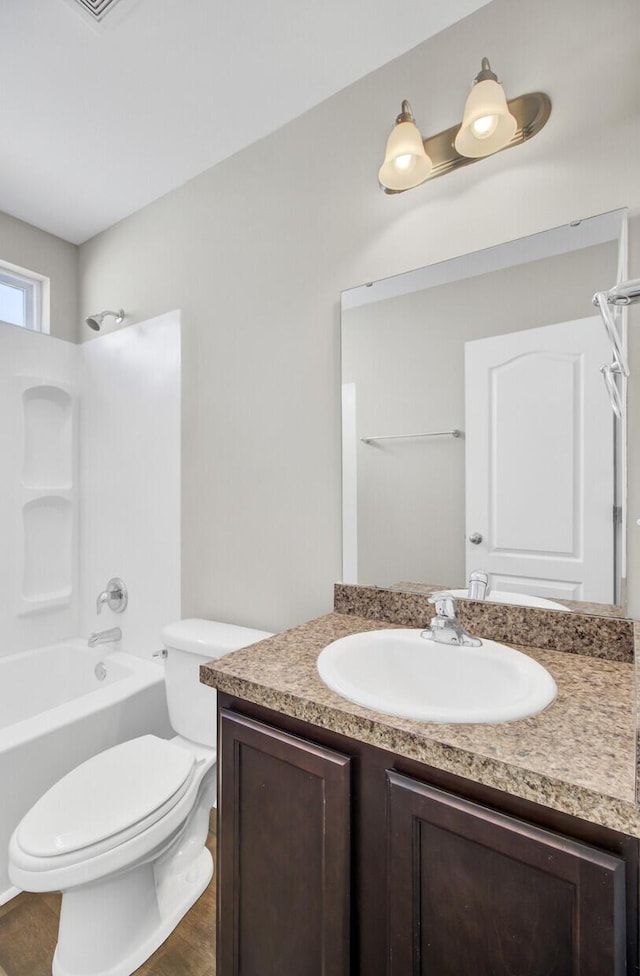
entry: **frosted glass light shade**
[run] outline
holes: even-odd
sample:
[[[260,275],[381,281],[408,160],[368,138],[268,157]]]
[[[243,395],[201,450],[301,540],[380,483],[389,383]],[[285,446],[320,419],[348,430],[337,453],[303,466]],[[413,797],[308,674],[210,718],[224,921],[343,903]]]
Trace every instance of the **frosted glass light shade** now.
[[[425,181],[431,173],[432,163],[425,151],[421,134],[413,121],[403,121],[397,123],[388,138],[384,161],[378,173],[379,182],[388,189],[399,191],[415,187]]]
[[[510,112],[502,86],[496,80],[486,79],[476,83],[467,98],[461,126],[455,138],[455,150],[464,157],[477,158],[489,155],[505,147],[512,140],[517,128],[517,121]]]

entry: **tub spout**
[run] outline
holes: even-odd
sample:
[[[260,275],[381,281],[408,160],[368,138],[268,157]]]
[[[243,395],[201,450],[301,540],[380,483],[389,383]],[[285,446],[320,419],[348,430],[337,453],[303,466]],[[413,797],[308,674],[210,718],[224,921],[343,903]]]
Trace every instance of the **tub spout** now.
[[[95,647],[96,645],[119,641],[122,637],[122,632],[120,627],[117,627],[96,633],[92,633],[88,640],[88,647]]]

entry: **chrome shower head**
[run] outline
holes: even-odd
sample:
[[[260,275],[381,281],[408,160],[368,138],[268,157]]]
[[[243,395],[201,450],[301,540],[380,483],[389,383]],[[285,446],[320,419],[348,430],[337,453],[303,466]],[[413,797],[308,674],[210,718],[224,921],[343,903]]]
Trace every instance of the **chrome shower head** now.
[[[123,309],[116,311],[105,310],[105,311],[90,316],[85,319],[86,325],[95,331],[100,331],[104,317],[113,316],[116,320],[116,324],[121,324],[125,317],[125,313]]]

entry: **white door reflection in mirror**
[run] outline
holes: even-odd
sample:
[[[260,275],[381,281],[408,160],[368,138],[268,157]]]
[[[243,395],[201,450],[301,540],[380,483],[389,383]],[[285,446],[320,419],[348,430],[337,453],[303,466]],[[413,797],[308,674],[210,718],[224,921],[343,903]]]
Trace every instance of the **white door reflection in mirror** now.
[[[614,603],[614,425],[599,369],[608,354],[608,345],[599,318],[593,317],[465,343],[466,483],[466,575],[477,568],[489,571],[493,589],[551,598],[606,603]],[[476,533],[483,541],[473,544],[468,540]]]

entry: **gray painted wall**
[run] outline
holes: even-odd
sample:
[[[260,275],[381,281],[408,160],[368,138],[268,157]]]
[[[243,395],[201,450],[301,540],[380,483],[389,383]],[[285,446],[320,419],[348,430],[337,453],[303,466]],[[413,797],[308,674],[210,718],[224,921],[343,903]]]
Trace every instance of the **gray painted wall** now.
[[[122,304],[134,321],[180,307],[183,326],[183,612],[277,630],[331,609],[333,582],[341,575],[339,294],[342,289],[622,206],[640,210],[640,184],[637,178],[640,132],[636,90],[640,43],[636,0],[495,0],[491,4],[269,136],[83,245],[80,251],[80,314]],[[546,129],[532,142],[394,198],[380,193],[375,182],[385,140],[403,98],[408,97],[425,134],[437,132],[459,120],[468,88],[483,56],[488,55],[511,95],[542,88],[550,94],[554,109]]]
[[[59,338],[76,341],[78,334],[77,308],[78,290],[78,251],[77,247],[31,225],[0,212],[0,259],[50,278],[50,333]]]

